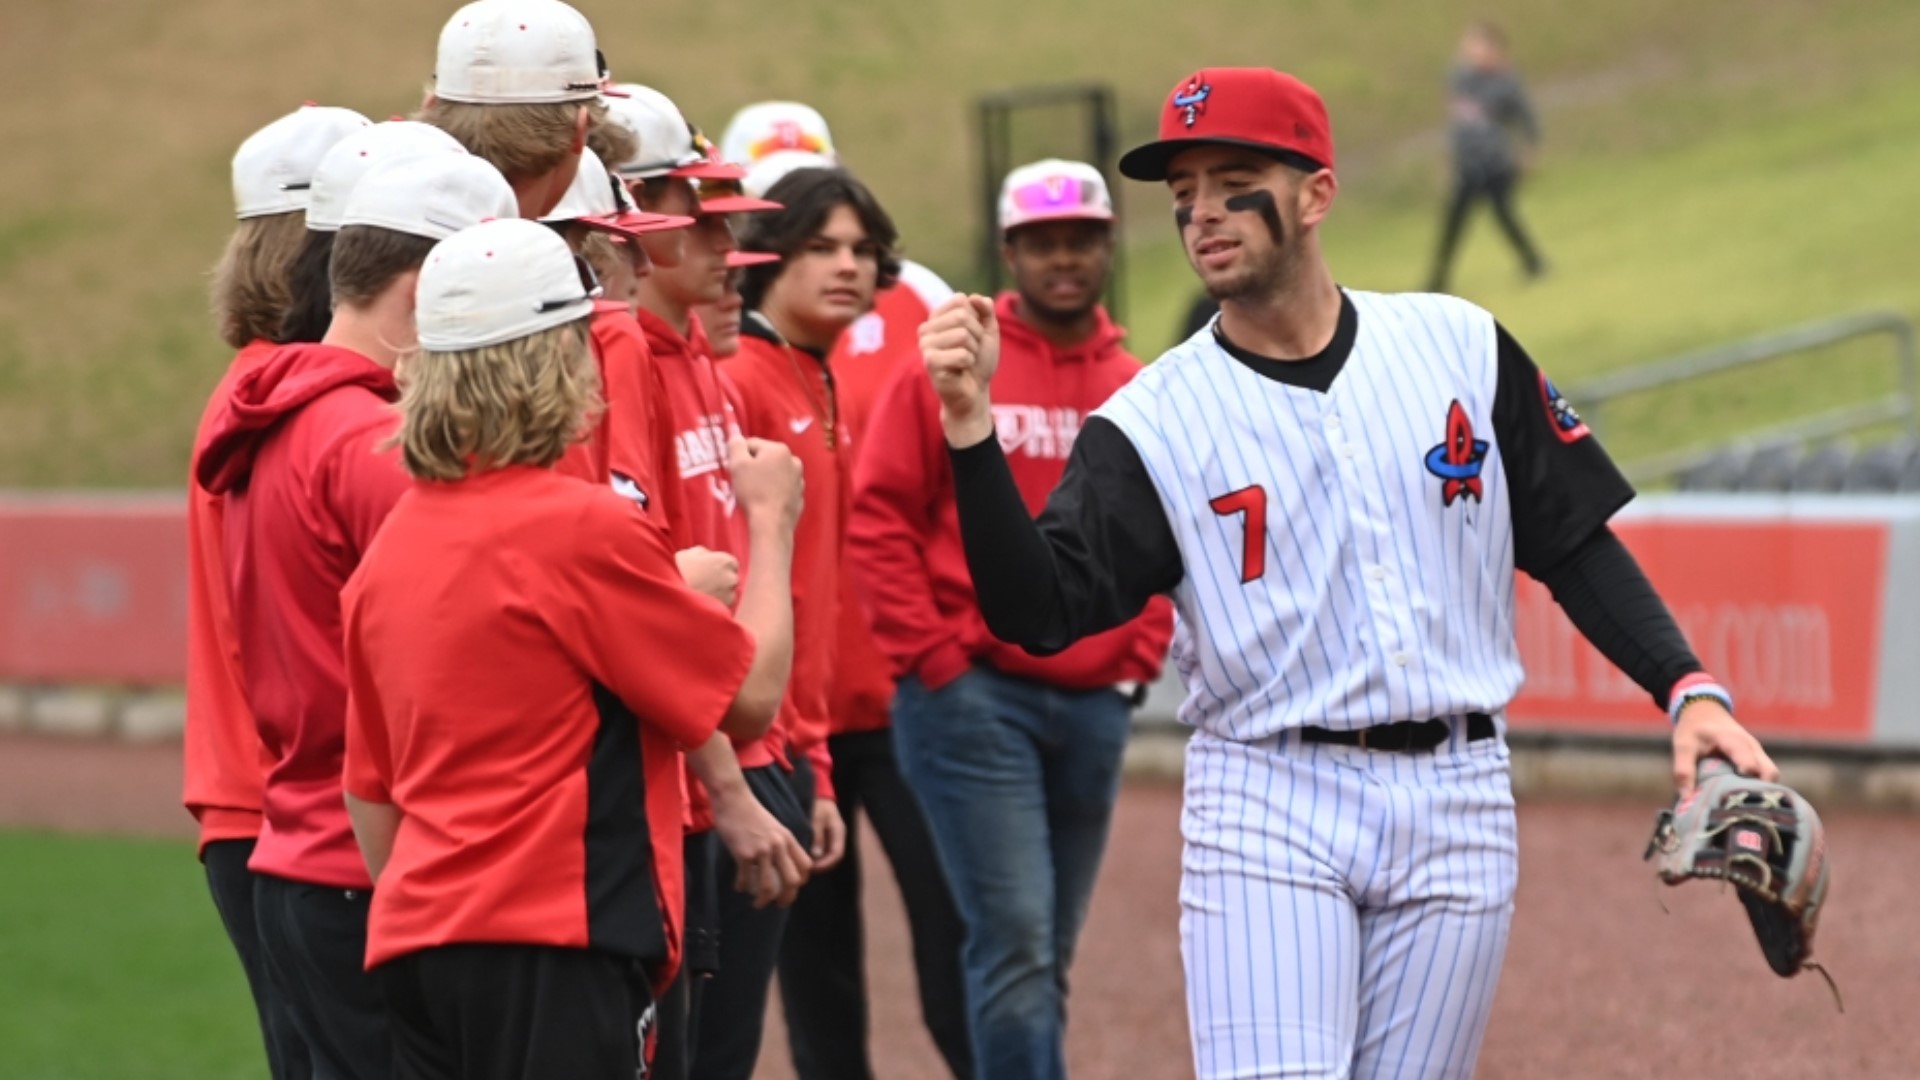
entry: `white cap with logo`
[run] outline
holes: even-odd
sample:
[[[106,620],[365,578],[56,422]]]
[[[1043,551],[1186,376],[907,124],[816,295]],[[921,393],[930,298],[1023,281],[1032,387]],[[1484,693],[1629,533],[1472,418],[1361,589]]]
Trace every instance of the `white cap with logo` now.
[[[768,190],[790,173],[810,168],[829,169],[838,167],[836,160],[824,155],[807,151],[791,150],[775,152],[750,164],[741,186],[749,195],[764,198]]]
[[[639,141],[640,151],[634,160],[614,165],[615,171],[624,177],[647,178],[666,176],[685,178],[737,179],[741,171],[709,160],[701,145],[696,143],[693,128],[676,104],[659,90],[636,84],[618,84],[611,87],[607,105],[611,119],[627,129]]]
[[[328,151],[344,137],[373,123],[367,117],[349,109],[309,104],[264,126],[242,142],[232,160],[232,181],[237,219],[306,211],[315,170]]]
[[[436,127],[418,122],[399,120],[374,124],[339,141],[322,159],[313,176],[311,201],[307,211],[306,227],[312,231],[332,232],[341,228],[346,205],[356,184],[376,165],[438,153],[467,154],[465,148],[450,135]]]
[[[481,223],[437,243],[425,260],[416,287],[416,317],[420,347],[429,352],[454,352],[499,345],[590,316],[596,291],[586,285],[580,264],[557,232],[536,222],[513,218]]]
[[[826,122],[818,111],[804,104],[786,101],[768,101],[746,106],[736,113],[727,126],[720,142],[720,157],[725,161],[751,165],[775,153],[786,151],[804,151],[825,156],[837,161],[837,154]]]
[[[448,101],[478,104],[534,104],[592,100],[599,94],[601,84],[595,36],[589,21],[577,10],[560,0],[477,0],[457,10],[444,26],[439,39],[433,95]]]
[[[518,202],[512,187],[493,165],[475,155],[434,153],[376,165],[353,188],[342,215],[342,226],[367,225],[441,241],[457,232],[489,220],[518,216]]]
[[[1081,162],[1047,159],[1017,168],[1006,177],[1000,196],[998,212],[999,228],[1003,234],[1024,225],[1050,220],[1079,220],[1112,221],[1114,217],[1111,195],[1105,180],[1095,167]]]

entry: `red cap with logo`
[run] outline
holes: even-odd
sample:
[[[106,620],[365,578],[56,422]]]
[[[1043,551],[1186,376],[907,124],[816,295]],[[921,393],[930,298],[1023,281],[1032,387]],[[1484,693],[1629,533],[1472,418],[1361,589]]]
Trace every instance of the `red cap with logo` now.
[[[1202,145],[1241,146],[1260,151],[1288,164],[1312,170],[1334,167],[1334,147],[1326,104],[1312,88],[1291,75],[1265,68],[1204,69],[1177,84],[1169,94],[1160,117],[1158,140],[1131,150],[1120,158],[1119,171],[1132,180],[1165,181],[1171,159],[1183,150]]]

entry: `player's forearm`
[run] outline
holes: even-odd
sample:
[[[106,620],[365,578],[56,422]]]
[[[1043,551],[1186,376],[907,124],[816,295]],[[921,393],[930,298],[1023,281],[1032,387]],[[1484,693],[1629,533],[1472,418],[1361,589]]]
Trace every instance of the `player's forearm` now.
[[[402,815],[397,806],[387,803],[365,801],[346,793],[344,797],[352,828],[372,880],[377,884],[390,858]]]
[[[1604,525],[1563,559],[1538,576],[1574,624],[1603,655],[1645,691],[1664,712],[1675,684],[1683,677],[1703,670],[1670,612],[1628,550]]]
[[[751,800],[753,796],[747,785],[736,754],[728,737],[724,733],[715,735],[698,749],[688,752],[687,759],[689,768],[707,791],[712,802],[717,806],[744,798]]]
[[[775,524],[750,522],[748,572],[735,619],[755,637],[755,654],[748,673],[721,725],[721,730],[734,739],[757,739],[766,733],[778,711],[791,673],[794,649],[794,632],[791,576],[793,559],[792,539]]]
[[[1059,598],[1057,577],[1052,550],[1032,518],[989,424],[986,438],[953,449],[950,453],[964,549],[981,612],[990,631],[999,639],[1038,651],[1060,651],[1075,640]]]

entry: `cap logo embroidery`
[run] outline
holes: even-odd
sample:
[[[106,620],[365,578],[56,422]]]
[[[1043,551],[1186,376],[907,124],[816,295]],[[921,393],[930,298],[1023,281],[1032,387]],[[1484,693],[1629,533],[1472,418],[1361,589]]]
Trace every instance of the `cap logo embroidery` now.
[[[1211,86],[1201,82],[1201,77],[1197,75],[1188,81],[1184,88],[1174,94],[1171,100],[1172,107],[1182,111],[1185,126],[1191,128],[1195,125],[1197,118],[1205,112],[1205,104],[1211,93]]]

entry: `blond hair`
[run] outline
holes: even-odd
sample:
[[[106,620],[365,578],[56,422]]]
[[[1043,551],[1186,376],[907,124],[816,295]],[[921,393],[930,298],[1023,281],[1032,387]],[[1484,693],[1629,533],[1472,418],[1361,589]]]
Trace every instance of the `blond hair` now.
[[[399,365],[402,424],[396,439],[407,471],[420,480],[454,481],[476,472],[513,465],[551,466],[586,432],[602,410],[599,375],[590,347],[588,321],[584,318],[501,344],[453,352],[416,352]]]
[[[604,103],[598,100],[555,103],[480,104],[448,101],[430,95],[415,119],[443,129],[473,154],[493,164],[510,183],[516,185],[550,174],[572,152],[578,114],[583,106],[588,112],[587,144],[610,165],[631,160],[638,152],[638,141],[623,127],[613,122]]]
[[[305,236],[304,214],[291,212],[240,219],[213,271],[212,307],[221,339],[238,350],[254,340],[274,338],[293,299],[289,275]]]
[[[619,274],[632,272],[632,260],[608,234],[602,231],[589,229],[579,242],[576,249],[592,268],[597,276],[603,283],[614,280]]]

